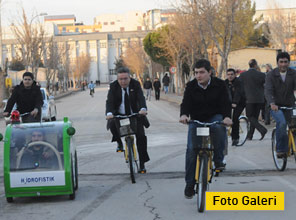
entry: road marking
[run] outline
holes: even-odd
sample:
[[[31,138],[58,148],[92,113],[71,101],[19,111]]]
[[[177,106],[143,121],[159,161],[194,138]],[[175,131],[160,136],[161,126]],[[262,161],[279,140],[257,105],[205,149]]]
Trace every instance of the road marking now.
[[[295,184],[293,184],[289,181],[285,179],[284,180],[282,176],[274,176],[274,180],[275,179],[280,182],[284,184],[294,191],[296,191],[296,187]]]
[[[236,155],[236,159],[237,158],[252,166],[256,168],[260,167],[259,166],[259,165],[252,161],[240,156]]]

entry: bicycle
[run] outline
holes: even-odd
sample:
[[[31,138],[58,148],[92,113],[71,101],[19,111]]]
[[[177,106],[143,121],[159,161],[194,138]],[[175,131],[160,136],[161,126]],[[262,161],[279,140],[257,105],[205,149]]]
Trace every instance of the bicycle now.
[[[91,97],[94,97],[94,89],[90,89],[90,93]]]
[[[249,121],[247,117],[243,115],[242,114],[239,118],[239,140],[238,144],[235,145],[237,146],[241,146],[246,142],[248,133],[250,128],[250,126]],[[231,137],[232,127],[230,126],[227,130],[227,136],[230,137]],[[227,140],[227,147],[228,145],[228,138]]]
[[[277,157],[276,142],[276,128],[273,129],[272,134],[272,154],[275,165],[278,171],[284,171],[286,167],[287,163],[287,158],[291,156],[292,155],[294,155],[295,161],[296,163],[296,148],[295,144],[296,132],[296,109],[292,107],[281,107],[278,109],[285,110],[292,110],[292,116],[291,121],[288,125],[288,151],[285,157],[279,158]]]
[[[223,122],[217,121],[211,123],[207,123],[201,122],[197,120],[192,120],[188,122],[191,123],[196,123],[200,125],[202,125],[202,127],[197,127],[196,134],[198,136],[202,137],[202,144],[200,148],[198,148],[196,167],[195,173],[196,187],[196,191],[198,195],[197,198],[197,207],[199,212],[203,212],[204,211],[205,203],[205,192],[207,191],[208,187],[211,182],[213,175],[214,177],[214,172],[218,173],[222,171],[223,170],[214,169],[213,164],[213,153],[214,149],[211,143],[210,136],[210,126],[212,125],[219,124],[223,124]]]
[[[138,113],[133,113],[133,114],[125,116],[119,115],[114,116],[114,118],[118,119],[118,123],[116,123],[116,125],[119,131],[120,137],[125,137],[125,141],[124,154],[125,160],[128,165],[130,172],[131,183],[136,183],[135,176],[136,172],[137,174],[139,170],[138,164],[137,153],[134,140],[134,135],[136,134],[137,122],[136,116],[138,116]]]

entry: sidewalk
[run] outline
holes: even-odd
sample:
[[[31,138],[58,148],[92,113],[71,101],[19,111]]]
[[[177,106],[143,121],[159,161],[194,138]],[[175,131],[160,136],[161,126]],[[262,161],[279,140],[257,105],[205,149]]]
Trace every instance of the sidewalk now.
[[[179,105],[181,104],[183,98],[183,94],[178,95],[175,93],[168,93],[166,94],[162,91],[161,90],[160,96],[160,100],[168,101],[169,102]],[[154,99],[155,97],[155,95],[152,90],[152,95]]]

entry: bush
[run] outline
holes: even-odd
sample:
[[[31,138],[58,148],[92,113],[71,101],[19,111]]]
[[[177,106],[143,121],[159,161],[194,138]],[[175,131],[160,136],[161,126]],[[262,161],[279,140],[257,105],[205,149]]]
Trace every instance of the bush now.
[[[11,70],[16,71],[20,71],[25,69],[25,67],[21,59],[17,58],[13,58],[9,67]]]

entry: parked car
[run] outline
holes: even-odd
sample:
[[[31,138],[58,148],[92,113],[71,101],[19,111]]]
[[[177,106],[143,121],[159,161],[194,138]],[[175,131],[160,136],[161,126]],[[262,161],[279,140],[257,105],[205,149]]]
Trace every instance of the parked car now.
[[[41,90],[43,98],[42,115],[42,120],[47,121],[56,121],[57,115],[57,111],[54,99],[54,96],[49,96],[49,95],[45,88],[41,88],[40,90]]]
[[[45,121],[56,121],[57,115],[57,111],[54,99],[54,96],[49,96],[49,95],[45,88],[40,88],[43,97],[42,116],[42,120]],[[5,121],[6,125],[10,123],[10,117],[5,117]],[[5,99],[3,100],[4,106],[3,110],[6,108],[7,102],[9,100]],[[17,105],[15,104],[12,110],[13,110],[17,109]]]

